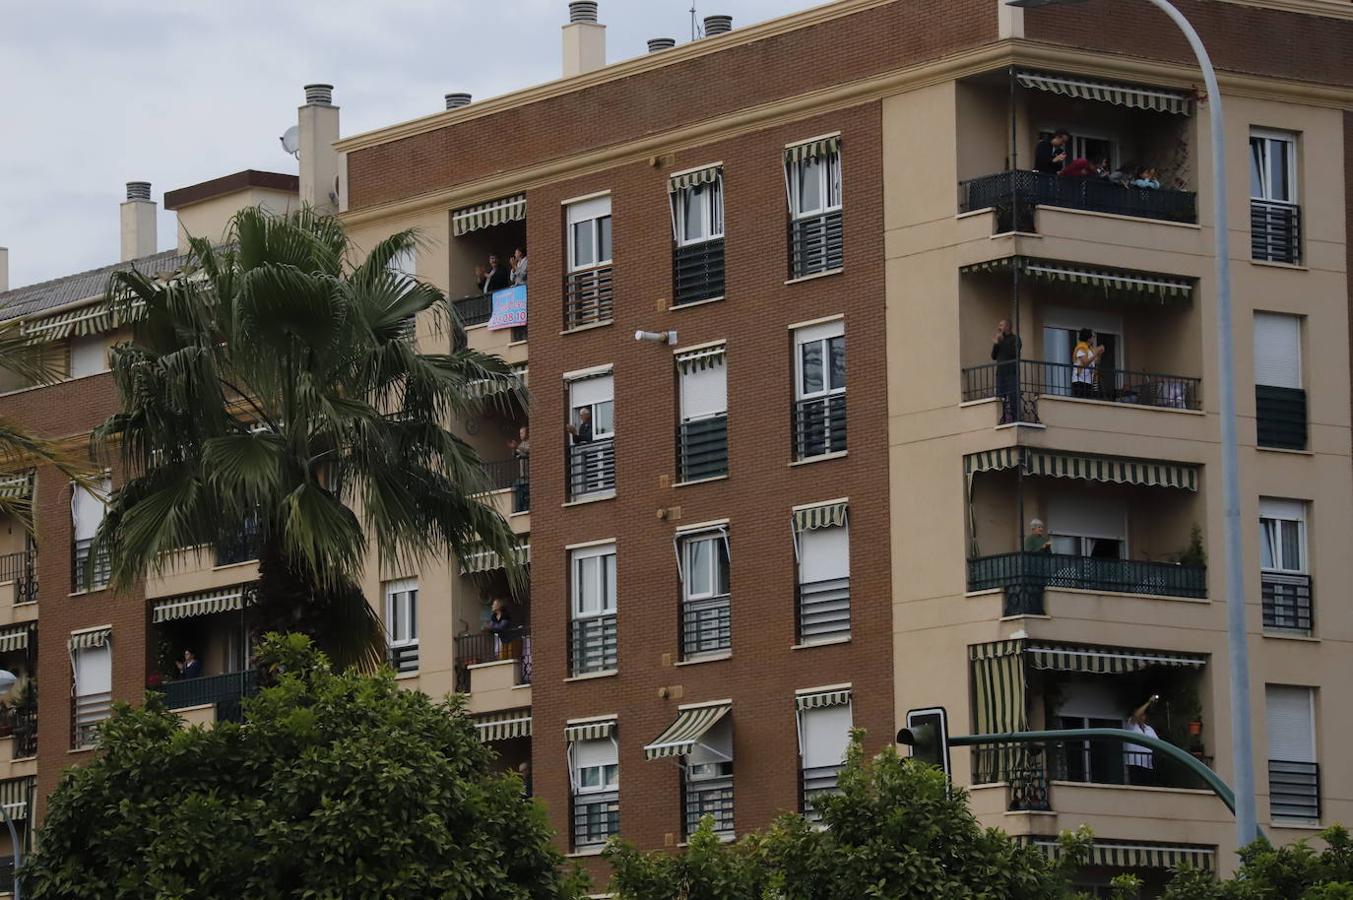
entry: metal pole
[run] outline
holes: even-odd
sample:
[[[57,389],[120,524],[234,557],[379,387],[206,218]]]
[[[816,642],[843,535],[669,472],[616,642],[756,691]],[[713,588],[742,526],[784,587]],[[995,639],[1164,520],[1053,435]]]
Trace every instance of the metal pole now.
[[[11,838],[12,852],[14,871],[13,900],[22,900],[19,872],[21,864],[21,848],[11,814],[6,807],[0,805],[0,813],[3,817]],[[29,801],[31,807],[31,791]]]
[[[1231,288],[1229,254],[1229,232],[1222,97],[1210,56],[1194,27],[1168,0],[1149,0],[1177,25],[1195,52],[1206,86],[1211,135],[1213,214],[1219,368],[1218,396],[1220,409],[1222,497],[1224,509],[1223,534],[1224,575],[1227,610],[1229,672],[1237,837],[1240,848],[1253,842],[1258,835],[1252,741],[1251,706],[1241,530]]]

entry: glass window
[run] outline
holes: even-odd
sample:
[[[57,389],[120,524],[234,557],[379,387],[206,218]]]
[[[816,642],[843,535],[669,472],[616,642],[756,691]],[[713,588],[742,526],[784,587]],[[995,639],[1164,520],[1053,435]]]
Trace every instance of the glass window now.
[[[729,591],[729,552],[726,532],[719,530],[688,536],[681,541],[684,552],[684,592],[687,601],[727,595]]]
[[[1261,498],[1260,505],[1260,534],[1261,568],[1270,571],[1303,573],[1307,571],[1306,554],[1306,514],[1304,501],[1297,501]]]
[[[825,154],[788,163],[791,207],[796,218],[817,215],[842,208],[842,191],[841,158],[839,153],[829,151]]]
[[[576,550],[572,554],[572,585],[574,618],[583,618],[614,613],[616,609],[616,553],[614,544]]]
[[[1251,194],[1254,199],[1288,203],[1296,203],[1295,164],[1295,135],[1267,132],[1254,132],[1250,138],[1250,176]]]
[[[569,261],[571,270],[580,270],[611,263],[611,201],[609,195],[571,204],[567,208],[567,218],[569,226]]]
[[[843,322],[837,321],[825,325],[802,329],[796,335],[798,350],[797,357],[799,400],[827,394],[844,392],[846,385],[846,352]]]
[[[395,646],[416,643],[418,638],[417,625],[417,602],[418,590],[416,582],[409,579],[387,583],[385,588],[387,633],[390,643]]]

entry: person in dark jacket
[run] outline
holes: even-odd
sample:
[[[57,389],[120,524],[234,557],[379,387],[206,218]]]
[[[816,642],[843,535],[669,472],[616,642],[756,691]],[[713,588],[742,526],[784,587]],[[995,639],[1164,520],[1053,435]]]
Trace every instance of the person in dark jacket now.
[[[592,411],[590,407],[582,407],[578,412],[579,421],[577,425],[570,424],[566,425],[566,431],[572,436],[572,440],[575,445],[579,444],[590,443],[593,439]]]
[[[512,272],[508,267],[502,264],[496,254],[491,254],[488,261],[489,265],[485,282],[484,293],[489,294],[512,286]]]
[[[1001,425],[1017,421],[1018,382],[1018,360],[1022,345],[1018,336],[1013,333],[1010,321],[1002,319],[999,323],[993,339],[991,359],[996,362],[996,384],[997,396],[1002,400]]]
[[[506,603],[501,599],[493,599],[487,630],[494,635],[498,660],[518,659],[521,655],[521,636],[520,629],[512,620]]]
[[[184,659],[175,663],[180,679],[188,679],[201,677],[202,673],[202,664],[191,649],[184,649]]]
[[[1035,149],[1035,171],[1047,174],[1059,174],[1069,157],[1066,147],[1070,139],[1069,133],[1064,130],[1058,130],[1052,135],[1039,141]]]

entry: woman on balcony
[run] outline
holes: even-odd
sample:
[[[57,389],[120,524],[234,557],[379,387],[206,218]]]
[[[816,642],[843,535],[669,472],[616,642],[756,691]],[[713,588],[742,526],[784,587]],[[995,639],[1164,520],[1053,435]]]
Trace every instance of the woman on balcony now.
[[[1083,399],[1090,399],[1096,394],[1097,366],[1106,349],[1102,344],[1095,344],[1095,334],[1091,329],[1083,328],[1078,333],[1078,342],[1075,346],[1072,357],[1072,396]]]

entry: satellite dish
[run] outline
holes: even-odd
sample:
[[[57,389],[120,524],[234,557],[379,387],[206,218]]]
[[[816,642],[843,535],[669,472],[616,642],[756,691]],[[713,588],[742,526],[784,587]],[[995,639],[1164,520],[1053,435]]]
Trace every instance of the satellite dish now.
[[[280,141],[285,152],[299,159],[299,127],[294,125],[287,129],[285,133],[280,137]]]

